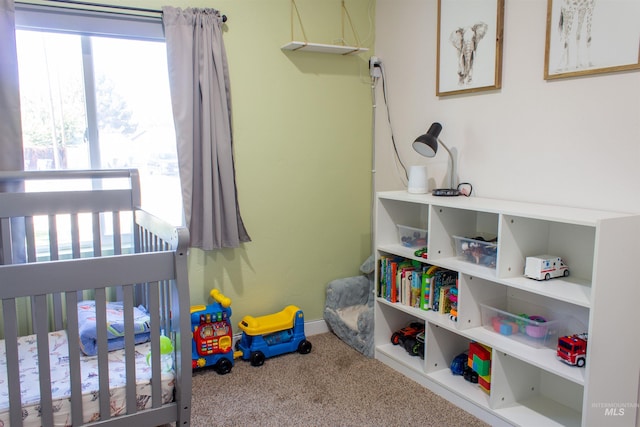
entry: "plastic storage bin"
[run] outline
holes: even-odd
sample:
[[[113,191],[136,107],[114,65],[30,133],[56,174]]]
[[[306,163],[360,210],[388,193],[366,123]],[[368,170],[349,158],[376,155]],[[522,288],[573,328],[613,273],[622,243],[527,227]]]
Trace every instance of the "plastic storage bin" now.
[[[497,256],[498,246],[495,240],[495,236],[479,234],[473,238],[453,236],[456,246],[456,253],[458,258],[474,264],[480,265],[495,269]]]
[[[537,308],[531,307],[531,313],[523,314],[515,314],[502,310],[491,305],[480,303],[481,309],[482,325],[487,329],[536,348],[556,348],[558,336],[564,332],[565,327],[563,319],[557,320],[550,319],[545,315],[541,315],[533,312]]]
[[[413,248],[422,248],[427,246],[427,230],[423,229],[417,228],[401,225],[397,225],[399,239],[402,245],[406,247]]]

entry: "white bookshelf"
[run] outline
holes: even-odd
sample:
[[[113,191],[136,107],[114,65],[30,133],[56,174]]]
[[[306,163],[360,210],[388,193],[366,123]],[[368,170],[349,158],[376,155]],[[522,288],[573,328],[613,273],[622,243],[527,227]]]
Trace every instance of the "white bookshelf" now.
[[[639,418],[640,354],[637,327],[640,323],[640,282],[634,274],[634,263],[640,259],[640,215],[470,197],[439,197],[396,191],[376,194],[375,243],[377,260],[386,255],[400,256],[458,272],[458,321],[452,321],[448,316],[376,298],[375,317],[375,351],[377,359],[442,395],[493,425],[554,426],[636,426]],[[481,305],[497,299],[522,311],[540,308],[562,320],[563,333],[578,333],[573,328],[586,327],[589,337],[586,366],[581,368],[568,365],[556,359],[555,342],[541,348],[536,348],[490,330],[482,326]],[[467,349],[472,340],[492,347],[490,394],[452,373],[449,368],[453,358]],[[495,267],[475,265],[457,257],[453,236],[472,236],[487,232],[499,237]],[[571,270],[569,277],[540,282],[523,276],[525,258],[545,253],[564,257]],[[425,324],[425,356],[423,360],[390,343],[390,335],[415,320]],[[403,247],[398,236],[397,225],[426,229],[428,233],[428,259],[415,258],[413,248]],[[623,413],[605,409],[613,405],[624,408]]]

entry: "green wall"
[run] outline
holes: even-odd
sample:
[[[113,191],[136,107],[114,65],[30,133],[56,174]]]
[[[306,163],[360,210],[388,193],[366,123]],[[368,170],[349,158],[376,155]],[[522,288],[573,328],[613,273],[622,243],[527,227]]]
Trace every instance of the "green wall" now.
[[[291,40],[291,4],[289,0],[207,0],[189,2],[187,6],[215,8],[229,16],[224,35],[229,64],[233,113],[234,147],[240,210],[252,241],[239,248],[207,252],[191,249],[189,260],[192,305],[207,303],[210,289],[217,288],[232,300],[234,324],[247,314],[258,316],[281,310],[285,305],[294,304],[304,309],[306,321],[322,319],[326,284],[332,279],[359,274],[358,267],[370,253],[371,159],[372,118],[371,89],[367,63],[372,51],[353,56],[283,51],[279,48]],[[342,36],[341,0],[296,0],[309,42],[333,44]],[[373,43],[374,0],[347,0],[346,5],[362,45],[371,48]],[[138,1],[134,6],[158,8],[164,4],[187,7],[183,1]],[[356,44],[345,18],[345,38],[349,44]],[[296,21],[295,40],[303,40]]]

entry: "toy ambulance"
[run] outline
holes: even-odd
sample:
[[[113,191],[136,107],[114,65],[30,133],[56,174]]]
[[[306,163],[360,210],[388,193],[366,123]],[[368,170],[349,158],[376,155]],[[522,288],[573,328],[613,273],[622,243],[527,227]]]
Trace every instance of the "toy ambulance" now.
[[[560,257],[549,255],[539,255],[526,258],[524,276],[537,280],[548,280],[552,278],[563,277],[569,276],[569,268]]]

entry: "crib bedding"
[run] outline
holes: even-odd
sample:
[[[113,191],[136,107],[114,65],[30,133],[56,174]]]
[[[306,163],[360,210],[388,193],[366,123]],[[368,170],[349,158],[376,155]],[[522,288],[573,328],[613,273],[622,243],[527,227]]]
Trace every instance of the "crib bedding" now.
[[[54,426],[71,426],[71,407],[70,396],[71,392],[67,337],[66,331],[49,332],[49,346],[50,352],[52,397],[54,404]],[[31,335],[18,338],[18,349],[20,364],[21,397],[23,408],[23,423],[24,427],[41,425],[39,414],[39,388],[36,335]],[[99,380],[97,356],[82,356],[81,361],[83,416],[84,422],[96,421],[99,417],[99,402],[98,398]],[[126,412],[126,369],[124,355],[124,350],[116,350],[108,353],[111,416],[116,416]],[[151,394],[151,369],[146,362],[146,356],[150,350],[150,343],[146,342],[135,346],[137,410],[150,408],[152,403]],[[9,426],[9,405],[7,383],[7,366],[4,339],[0,343],[0,426]],[[173,371],[162,373],[162,402],[167,403],[172,402],[175,377]]]
[[[78,303],[78,315],[80,342],[81,351],[86,355],[91,356],[97,355],[97,337],[96,318],[95,301],[89,300],[87,301],[82,301]],[[124,307],[122,302],[108,302],[106,307],[107,327],[107,338],[108,350],[111,351],[124,348]],[[148,311],[142,306],[133,308],[133,315],[135,339],[135,344],[140,344],[150,339],[150,317]]]

